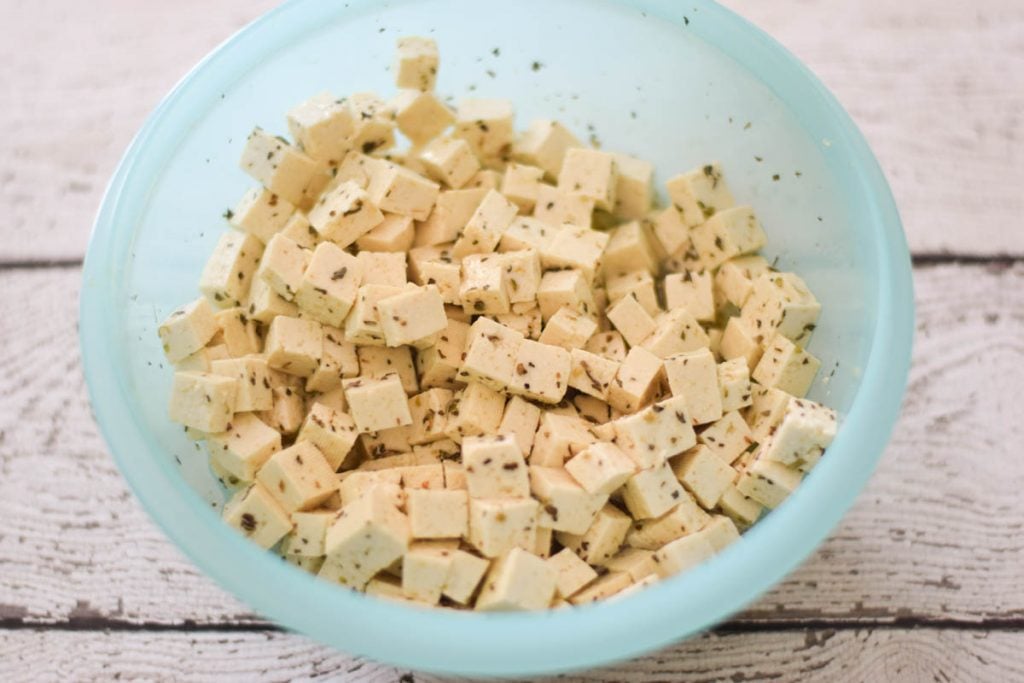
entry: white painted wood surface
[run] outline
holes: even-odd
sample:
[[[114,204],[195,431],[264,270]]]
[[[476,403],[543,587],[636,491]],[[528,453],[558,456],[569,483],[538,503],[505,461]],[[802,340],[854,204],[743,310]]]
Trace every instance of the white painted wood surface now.
[[[1004,253],[1024,254],[1024,232],[1014,228],[1024,209],[1024,42],[1024,4],[1017,0],[982,0],[973,3],[869,0],[853,3],[813,0],[764,3],[753,0],[727,0],[726,4],[770,32],[808,64],[837,95],[867,135],[894,187],[912,249],[919,252]],[[81,259],[98,200],[118,159],[147,114],[182,75],[209,50],[274,3],[270,0],[178,0],[172,3],[125,0],[8,2],[0,26],[0,86],[5,102],[0,115],[0,202],[8,212],[0,227],[0,261]]]
[[[1003,683],[1024,678],[1024,664],[1018,654],[1024,642],[1022,633],[986,633],[924,629],[891,629],[843,631],[803,629],[787,632],[707,635],[650,655],[638,661],[540,681],[582,683],[735,681],[799,681],[803,683],[834,683],[838,681],[903,681]],[[110,681],[117,672],[123,679],[184,682],[345,680],[357,683],[440,683],[443,677],[375,665],[320,648],[298,636],[276,633],[194,633],[184,636],[162,633],[96,633],[24,631],[6,635],[0,648],[7,656],[0,661],[0,678],[10,681]]]

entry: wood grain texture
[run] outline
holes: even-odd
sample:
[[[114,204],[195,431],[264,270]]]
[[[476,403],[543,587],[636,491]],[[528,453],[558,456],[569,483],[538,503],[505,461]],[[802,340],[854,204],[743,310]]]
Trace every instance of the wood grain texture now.
[[[725,3],[771,33],[811,67],[838,96],[867,135],[893,185],[912,249],[919,252],[1002,253],[1024,254],[1024,232],[1013,228],[1024,204],[1024,56],[1024,5],[1017,0],[984,0],[972,4],[867,0],[853,4],[814,0],[766,3],[753,0],[729,0]],[[140,3],[129,0],[99,0],[87,3],[41,0],[30,3],[5,3],[4,21],[0,23],[0,88],[6,95],[0,112],[0,201],[10,213],[0,225],[0,261],[80,259],[101,193],[119,157],[147,114],[182,75],[216,44],[275,3],[270,0],[183,0],[173,3]]]
[[[813,682],[898,680],[902,683],[947,683],[958,681],[1002,683],[1024,677],[1024,662],[1019,655],[1024,639],[1021,632],[989,633],[896,629],[839,631],[802,629],[777,633],[709,634],[627,663],[550,679],[571,683],[761,681],[767,680]],[[112,679],[197,682],[346,680],[356,683],[438,683],[451,679],[384,666],[331,651],[300,636],[278,633],[221,634],[217,633],[86,633],[43,631],[21,631],[5,635],[0,644],[0,678],[12,681],[108,681]]]
[[[1024,432],[1015,403],[1009,400],[1024,382],[1024,265],[1008,268],[952,265],[917,269],[918,336],[905,411],[876,476],[832,537],[794,574],[737,618],[742,621],[799,623],[803,618],[858,623],[935,619],[995,623],[1024,619],[1024,462],[1016,453]],[[118,474],[91,420],[78,364],[75,313],[78,269],[34,269],[0,272],[0,351],[0,520],[0,618],[87,625],[101,618],[132,623],[185,624],[259,623],[259,619],[195,570],[144,516]]]

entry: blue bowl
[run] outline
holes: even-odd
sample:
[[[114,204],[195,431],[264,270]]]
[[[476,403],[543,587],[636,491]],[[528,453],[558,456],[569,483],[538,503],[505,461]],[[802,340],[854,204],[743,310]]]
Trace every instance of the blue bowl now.
[[[85,261],[81,308],[81,341],[84,367],[96,418],[120,468],[151,515],[198,566],[265,616],[341,650],[402,666],[458,674],[529,675],[593,666],[645,652],[701,631],[740,609],[796,567],[829,533],[871,474],[898,414],[909,365],[913,323],[910,260],[896,209],[879,165],[847,114],[810,72],[765,34],[710,0],[654,0],[390,1],[295,0],[263,16],[204,59],[155,110],[128,149],[106,192]],[[246,134],[255,123],[279,133],[285,130],[283,111],[316,92],[392,91],[389,64],[397,35],[426,34],[438,39],[443,57],[438,90],[456,95],[509,97],[516,104],[519,127],[536,117],[555,117],[607,148],[653,160],[663,178],[711,159],[721,159],[736,197],[755,206],[769,235],[768,257],[803,276],[825,307],[811,347],[824,365],[810,396],[838,409],[842,427],[828,454],[793,496],[725,552],[693,570],[623,600],[541,614],[483,614],[422,610],[369,598],[316,580],[247,542],[220,521],[215,508],[223,496],[198,449],[165,416],[172,370],[165,364],[154,328],[175,306],[194,297],[201,267],[224,226],[218,216],[251,184],[236,165]]]

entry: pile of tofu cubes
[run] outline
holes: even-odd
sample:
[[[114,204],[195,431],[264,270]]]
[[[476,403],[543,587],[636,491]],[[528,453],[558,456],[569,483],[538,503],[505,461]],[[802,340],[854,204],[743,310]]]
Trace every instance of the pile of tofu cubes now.
[[[233,493],[223,519],[254,542],[330,582],[407,603],[484,610],[539,610],[625,595],[710,558],[792,492],[829,445],[837,429],[835,412],[804,397],[820,365],[805,348],[821,306],[797,274],[778,272],[757,254],[767,239],[752,208],[736,204],[718,164],[709,164],[667,180],[668,207],[654,208],[651,163],[586,147],[556,121],[541,120],[516,133],[511,102],[494,99],[464,100],[454,110],[433,92],[440,59],[433,40],[406,37],[397,44],[397,94],[388,102],[372,94],[317,95],[286,114],[292,142],[256,128],[247,140],[240,166],[258,182],[226,216],[230,222],[200,277],[201,297],[171,314],[158,328],[166,356],[176,365],[169,416],[209,447],[211,469]],[[396,130],[410,143],[397,152]]]

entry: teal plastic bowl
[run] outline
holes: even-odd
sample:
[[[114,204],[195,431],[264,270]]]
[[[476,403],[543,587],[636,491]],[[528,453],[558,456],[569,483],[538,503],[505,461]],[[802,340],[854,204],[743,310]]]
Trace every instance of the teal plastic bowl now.
[[[132,142],[110,184],[94,228],[85,264],[81,304],[81,343],[85,373],[97,421],[123,474],[153,518],[199,567],[268,618],[344,651],[406,667],[459,674],[528,675],[594,666],[671,643],[707,628],[743,607],[797,566],[829,533],[870,476],[898,414],[909,365],[913,324],[910,263],[896,208],[877,162],[847,114],[807,69],[765,34],[713,2],[542,0],[485,3],[478,0],[358,1],[297,0],[266,14],[204,59],[162,102]],[[158,322],[176,306],[195,297],[198,275],[224,225],[219,216],[252,184],[236,166],[246,134],[255,123],[279,133],[285,131],[283,111],[316,92],[392,91],[389,67],[396,36],[422,33],[437,38],[443,57],[438,89],[444,94],[508,97],[515,103],[520,128],[536,117],[557,117],[584,137],[593,134],[604,146],[653,160],[663,179],[711,159],[721,159],[736,197],[755,206],[769,235],[768,257],[803,275],[824,306],[810,349],[822,359],[822,371],[810,395],[839,409],[842,426],[827,455],[794,495],[725,552],[697,568],[623,600],[541,614],[482,614],[421,610],[365,597],[316,580],[250,544],[218,519],[222,493],[207,470],[205,456],[165,416],[172,371],[164,361],[155,331]]]

